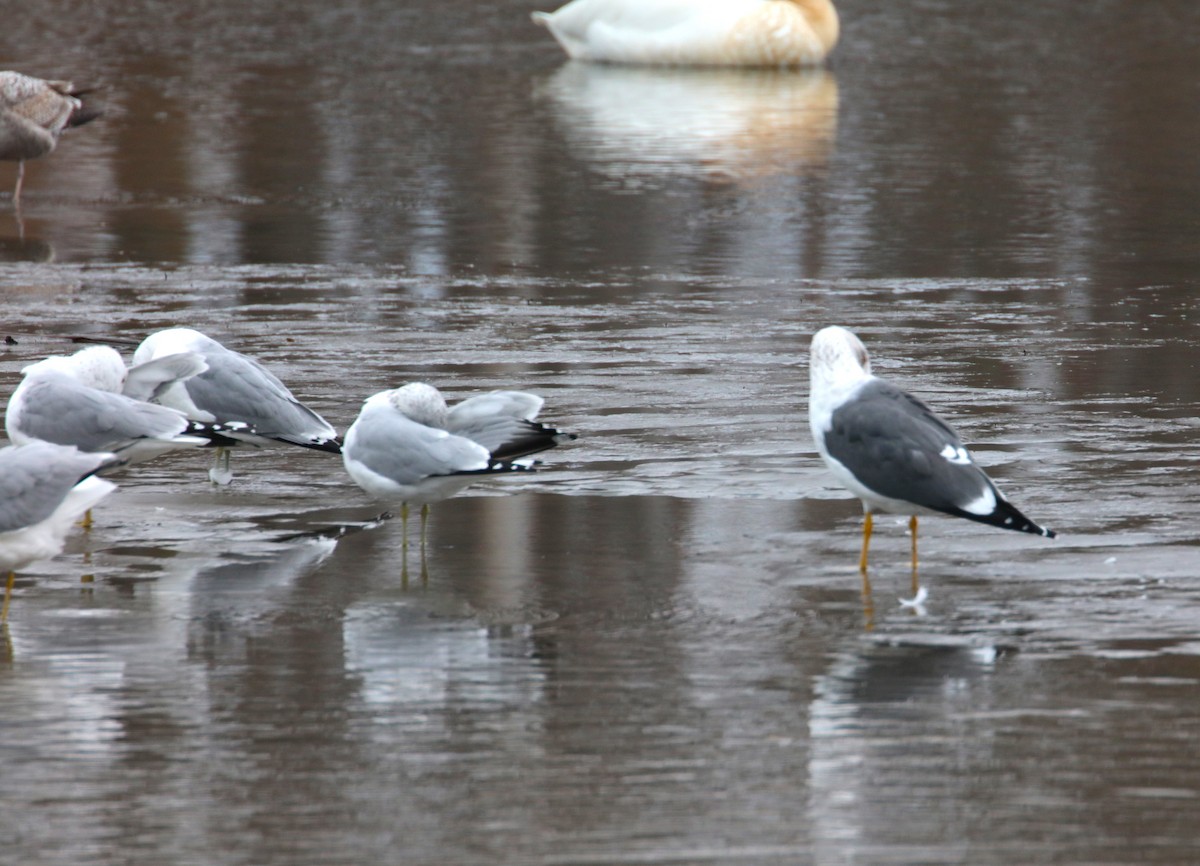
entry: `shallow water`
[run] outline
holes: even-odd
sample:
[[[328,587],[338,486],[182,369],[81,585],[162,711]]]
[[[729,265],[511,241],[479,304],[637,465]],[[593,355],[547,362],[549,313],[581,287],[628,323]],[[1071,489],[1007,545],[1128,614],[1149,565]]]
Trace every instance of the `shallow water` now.
[[[873,863],[1184,863],[1196,860],[1200,629],[1197,343],[1197,13],[1192,4],[1043,4],[1017,18],[980,3],[841,4],[845,39],[828,71],[810,75],[592,69],[570,65],[512,4],[248,3],[190,9],[153,3],[36,4],[0,38],[0,65],[100,81],[110,112],[28,169],[22,226],[0,213],[0,296],[6,311],[0,389],[10,394],[23,366],[84,336],[135,342],[151,330],[186,323],[260,358],[341,430],[372,392],[421,378],[457,397],[502,386],[544,394],[546,419],[581,434],[531,477],[479,485],[433,508],[426,556],[347,479],[335,457],[277,449],[235,454],[231,487],[209,486],[204,456],[176,456],[134,467],[61,556],[20,576],[0,665],[0,824],[14,859],[42,863]],[[911,608],[904,521],[878,520],[868,604],[858,578],[859,509],[820,466],[807,432],[807,342],[814,329],[835,321],[858,331],[877,370],[935,404],[1023,511],[1062,534],[1055,542],[933,518],[920,523],[925,605]]]

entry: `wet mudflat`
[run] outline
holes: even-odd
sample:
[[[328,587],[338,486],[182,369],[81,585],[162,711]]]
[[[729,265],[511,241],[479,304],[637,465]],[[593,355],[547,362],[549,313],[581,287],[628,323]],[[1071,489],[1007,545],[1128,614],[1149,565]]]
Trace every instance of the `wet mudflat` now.
[[[1184,2],[1081,18],[1076,3],[1048,3],[1018,22],[951,3],[843,4],[845,39],[831,70],[813,75],[648,72],[573,67],[509,4],[358,4],[336,15],[313,4],[215,3],[181,17],[146,4],[96,4],[65,53],[61,4],[42,2],[0,42],[5,64],[44,74],[90,70],[109,85],[110,114],[28,169],[23,232],[0,215],[0,298],[5,310],[0,386],[10,394],[25,363],[72,348],[71,335],[135,341],[156,328],[189,324],[261,359],[342,431],[372,392],[421,378],[456,396],[514,386],[546,396],[545,418],[582,434],[533,476],[480,485],[433,509],[425,559],[325,454],[271,450],[235,454],[230,487],[208,485],[205,456],[177,456],[136,466],[59,559],[31,567],[19,582],[0,667],[0,823],[14,860],[45,863],[879,863],[1186,863],[1198,859],[1200,606],[1200,394],[1196,386],[1199,160],[1195,153],[1196,10]],[[876,371],[926,398],[953,422],[1016,504],[1062,535],[1054,542],[934,518],[921,522],[925,606],[909,609],[908,543],[900,518],[878,521],[868,604],[856,573],[860,511],[819,464],[807,431],[807,343],[812,331],[833,321],[857,330],[873,353]]]

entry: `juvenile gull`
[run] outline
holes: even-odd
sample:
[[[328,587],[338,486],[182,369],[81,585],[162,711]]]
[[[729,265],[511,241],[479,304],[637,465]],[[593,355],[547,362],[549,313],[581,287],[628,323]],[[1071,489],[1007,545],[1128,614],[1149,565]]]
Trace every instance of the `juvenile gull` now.
[[[839,18],[830,0],[574,0],[552,13],[533,12],[533,21],[546,27],[572,59],[598,62],[669,65],[732,66],[808,66],[820,64],[836,44],[839,33]]]
[[[46,80],[11,71],[0,71],[0,160],[18,161],[17,181],[13,196],[14,207],[19,210],[25,161],[43,156],[53,151],[61,134],[65,129],[82,125],[96,118],[101,112],[80,98],[88,92],[75,88],[71,82]]]
[[[109,347],[93,346],[69,356],[53,356],[22,369],[23,379],[9,401],[4,421],[9,438],[18,445],[38,441],[74,446],[85,452],[114,452],[123,463],[139,462],[177,449],[227,445],[249,428],[240,424],[215,424],[193,421],[175,409],[143,402],[119,393],[127,373],[118,353]]]
[[[1035,524],[1009,503],[977,464],[954,431],[921,400],[871,375],[867,350],[850,330],[834,326],[819,331],[811,342],[809,422],[817,449],[840,483],[862,500],[864,511],[863,540],[859,566],[866,587],[868,549],[875,511],[910,515],[914,591],[917,583],[917,515],[947,514],[1003,528],[1051,537],[1056,534]]]
[[[192,353],[203,359],[206,369],[198,374],[173,383],[160,390],[155,399],[162,404],[179,410],[194,420],[219,423],[238,422],[250,425],[255,433],[234,437],[243,442],[256,445],[283,443],[334,453],[341,452],[336,430],[318,414],[300,402],[282,382],[254,359],[225,347],[217,341],[191,328],[174,328],[155,333],[146,338],[133,354],[134,365],[140,365],[178,353]],[[228,451],[220,449],[210,476],[215,483],[228,483],[231,479]]]
[[[521,459],[577,437],[534,421],[544,401],[536,395],[512,391],[497,391],[471,398],[449,409],[439,390],[425,383],[411,383],[399,388],[378,393],[367,399],[358,417],[346,434],[342,454],[347,473],[363,490],[376,499],[400,504],[406,545],[408,505],[421,505],[421,539],[424,543],[429,504],[453,496],[479,476],[532,470],[532,464]]]
[[[7,572],[6,592],[0,614],[0,622],[6,621],[16,570],[36,561],[54,557],[62,551],[66,535],[75,521],[116,488],[112,483],[92,474],[118,461],[112,453],[84,453],[76,449],[42,442],[25,445],[0,448],[0,571]]]

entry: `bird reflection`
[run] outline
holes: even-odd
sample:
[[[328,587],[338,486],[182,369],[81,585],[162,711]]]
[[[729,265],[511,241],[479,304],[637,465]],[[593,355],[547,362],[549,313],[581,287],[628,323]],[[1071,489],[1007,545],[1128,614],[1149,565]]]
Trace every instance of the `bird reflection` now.
[[[397,516],[391,511],[385,511],[373,518],[360,521],[338,523],[286,534],[276,538],[276,542],[285,543],[303,540],[325,540],[335,542],[349,535],[375,529]],[[401,544],[401,563],[400,582],[402,590],[408,588],[410,579],[407,537]],[[426,554],[425,534],[423,528],[421,537],[420,552],[419,579],[422,585],[428,585],[429,575]]]
[[[18,236],[8,236],[0,237],[0,263],[35,263],[44,264],[53,262],[55,258],[55,249],[51,243],[41,238],[28,236],[24,233],[24,222],[18,219]]]
[[[718,177],[747,180],[822,168],[833,152],[838,116],[838,89],[834,76],[825,70],[650,69],[567,63],[539,87],[538,95],[550,101],[573,150],[606,176],[622,179],[631,174]]]
[[[963,713],[984,714],[996,703],[995,695],[1007,649],[996,645],[973,645],[950,636],[928,634],[891,644],[856,638],[834,656],[826,672],[815,679],[810,714],[809,816],[812,821],[816,862],[855,860],[855,855],[878,845],[896,791],[925,790],[934,780],[945,782],[947,766],[989,766],[990,740],[963,735],[973,730]],[[957,795],[968,796],[975,779],[970,774],[950,773],[961,782],[961,790],[945,792],[939,799],[951,805]]]

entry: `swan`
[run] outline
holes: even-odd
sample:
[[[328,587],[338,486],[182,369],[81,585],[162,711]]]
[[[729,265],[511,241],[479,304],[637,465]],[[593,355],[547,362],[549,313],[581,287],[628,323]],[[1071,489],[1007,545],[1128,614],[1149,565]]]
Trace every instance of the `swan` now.
[[[639,64],[715,66],[810,66],[822,63],[839,38],[838,15],[830,0],[573,0],[553,13],[533,12],[533,21],[547,27],[571,58],[585,61]]]

